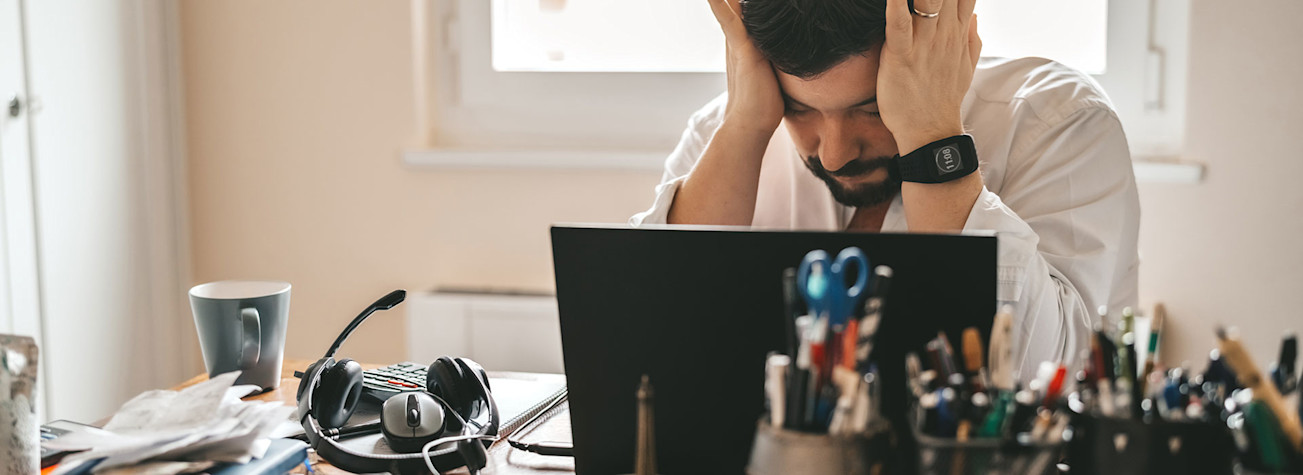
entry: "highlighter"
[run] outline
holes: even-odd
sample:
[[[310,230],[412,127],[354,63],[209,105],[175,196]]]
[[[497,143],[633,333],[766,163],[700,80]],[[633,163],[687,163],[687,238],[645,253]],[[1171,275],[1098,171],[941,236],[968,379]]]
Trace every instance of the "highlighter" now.
[[[1259,459],[1265,468],[1272,472],[1284,471],[1287,467],[1288,463],[1286,448],[1282,447],[1281,426],[1269,407],[1260,400],[1253,400],[1244,409],[1245,425],[1258,452]]]

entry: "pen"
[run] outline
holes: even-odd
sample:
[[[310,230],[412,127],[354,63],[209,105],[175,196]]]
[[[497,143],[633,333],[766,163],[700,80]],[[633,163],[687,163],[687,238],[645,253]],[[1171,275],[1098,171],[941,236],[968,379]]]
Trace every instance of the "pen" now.
[[[1253,390],[1253,398],[1265,404],[1279,424],[1281,430],[1294,450],[1303,452],[1303,428],[1300,427],[1296,414],[1288,413],[1281,396],[1273,384],[1266,383],[1249,356],[1237,339],[1229,338],[1225,328],[1218,326],[1215,333],[1218,339],[1221,356],[1236,374],[1239,380],[1244,386]]]
[[[942,368],[940,368],[941,376],[948,380],[951,374],[955,374],[959,372],[958,367],[955,362],[955,353],[951,345],[947,335],[943,332],[939,332],[935,341],[937,344],[938,355]]]
[[[797,282],[797,268],[786,268],[782,274],[782,289],[785,312],[788,317],[785,327],[788,351],[787,355],[795,355],[800,345],[800,331],[796,324],[797,320],[803,312],[801,308],[801,300],[798,295]]]
[[[1059,363],[1047,388],[1043,404],[1046,409],[1053,409],[1060,396],[1066,376],[1066,367]]]
[[[1298,381],[1296,373],[1296,362],[1298,353],[1296,336],[1290,332],[1283,338],[1279,355],[1277,361],[1273,363],[1270,372],[1273,381],[1282,395],[1290,395],[1298,386]]]
[[[1116,388],[1116,381],[1119,376],[1119,368],[1118,361],[1119,353],[1117,345],[1114,342],[1103,330],[1096,332],[1096,339],[1100,346],[1102,356],[1103,368],[1103,377],[1111,382]]]
[[[806,404],[811,378],[812,363],[810,342],[807,337],[813,323],[813,317],[807,315],[796,319],[796,327],[800,340],[794,369],[789,372],[790,381],[787,400],[788,412],[785,418],[785,425],[790,429],[801,429],[806,418]]]

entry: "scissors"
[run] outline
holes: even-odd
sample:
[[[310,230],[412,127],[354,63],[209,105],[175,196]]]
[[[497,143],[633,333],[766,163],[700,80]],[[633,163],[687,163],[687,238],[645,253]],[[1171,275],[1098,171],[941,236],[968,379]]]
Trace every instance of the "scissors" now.
[[[842,250],[835,260],[830,260],[828,253],[822,250],[813,250],[806,254],[799,267],[797,286],[808,307],[816,318],[828,317],[830,327],[838,327],[846,323],[867,295],[868,287],[869,262],[865,254],[857,247],[849,247]],[[854,282],[846,287],[847,266],[853,266],[857,274]]]

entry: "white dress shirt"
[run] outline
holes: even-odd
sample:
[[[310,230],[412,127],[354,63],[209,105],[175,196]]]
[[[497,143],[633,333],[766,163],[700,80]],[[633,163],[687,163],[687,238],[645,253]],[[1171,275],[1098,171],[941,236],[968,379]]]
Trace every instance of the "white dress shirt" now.
[[[1015,307],[1015,367],[1024,381],[1032,378],[1040,361],[1077,362],[1097,321],[1095,308],[1105,305],[1113,312],[1137,304],[1139,203],[1129,151],[1123,129],[1106,95],[1092,77],[1042,58],[1003,59],[982,58],[961,108],[965,130],[974,137],[984,186],[963,229],[996,231],[998,240],[997,300]],[[776,129],[762,160],[753,227],[811,230],[845,230],[856,209],[836,202],[825,184],[806,169],[784,125]],[[678,187],[691,172],[723,118],[726,95],[721,95],[693,114],[679,144],[666,160],[665,172],[651,207],[630,219],[631,225],[664,224]],[[881,232],[908,232],[902,200],[898,194],[889,206]]]

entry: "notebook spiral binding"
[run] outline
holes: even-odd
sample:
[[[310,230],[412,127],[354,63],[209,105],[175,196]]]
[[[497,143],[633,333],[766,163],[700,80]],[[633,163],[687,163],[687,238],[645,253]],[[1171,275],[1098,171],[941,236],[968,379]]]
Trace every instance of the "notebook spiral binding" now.
[[[563,408],[568,396],[568,389],[564,387],[551,396],[540,401],[525,411],[509,419],[500,425],[499,435],[503,437],[513,435],[518,430],[532,426],[536,419],[544,419],[549,415],[555,413],[558,409]]]

